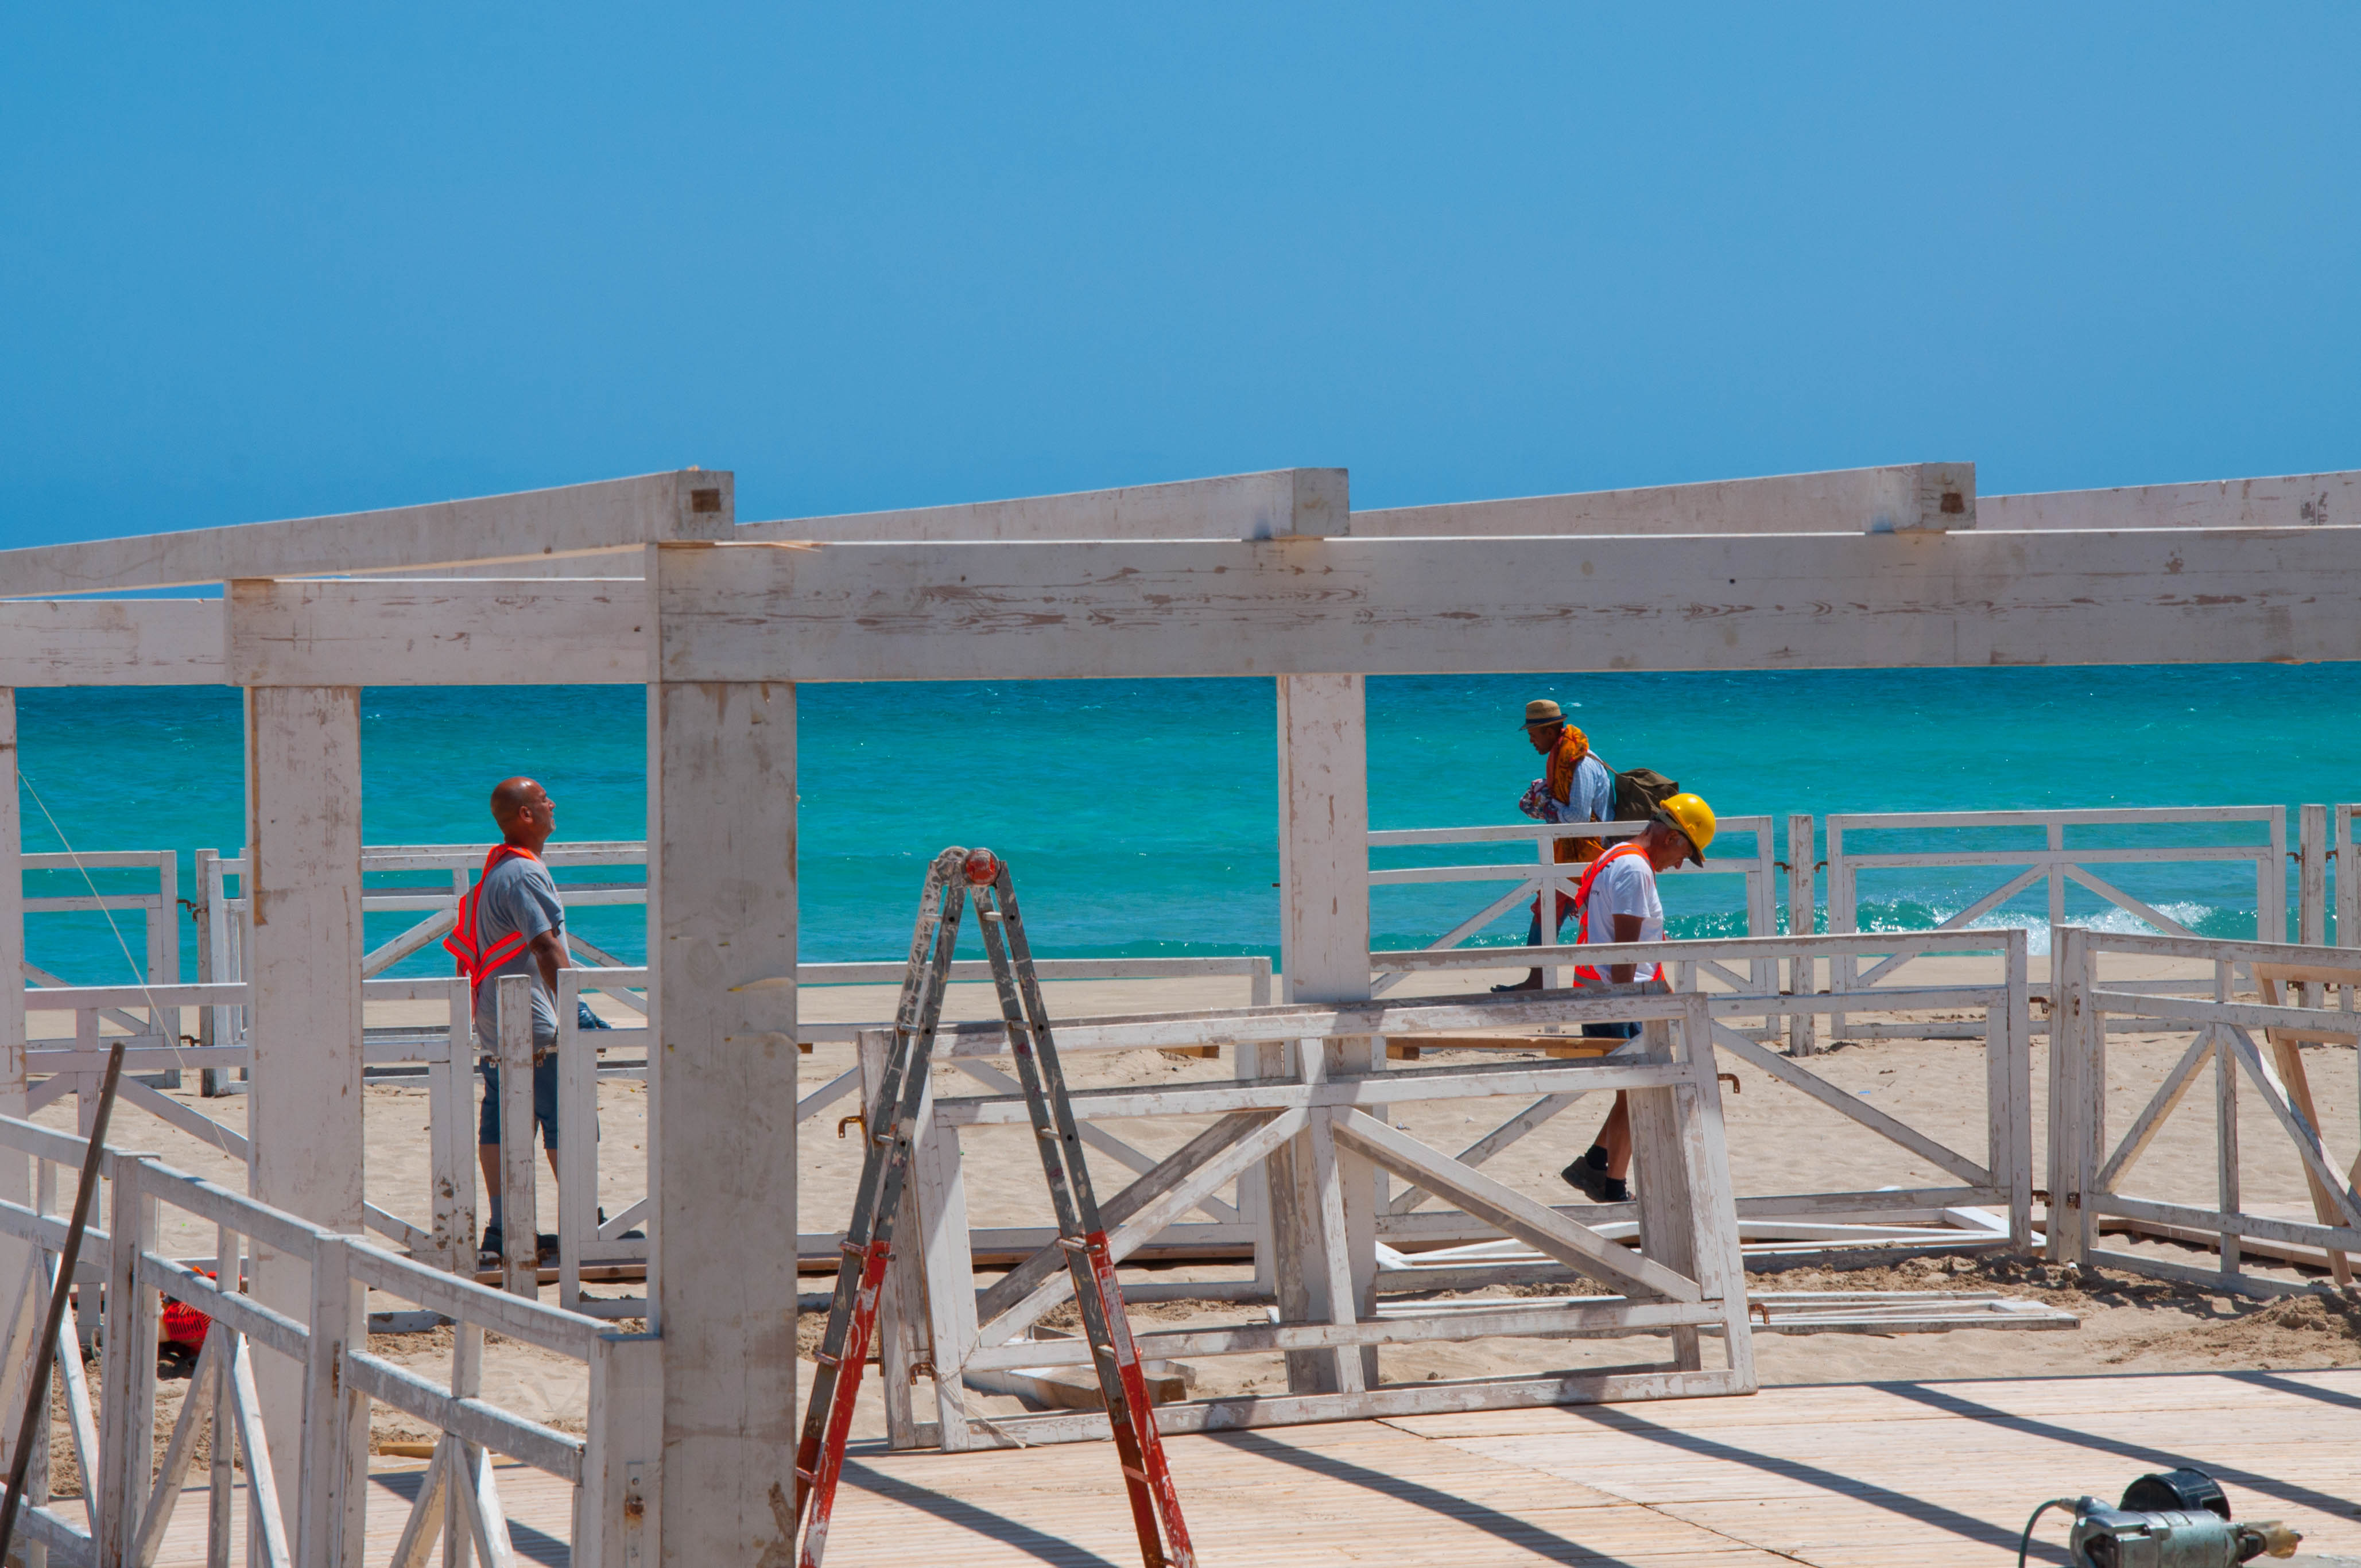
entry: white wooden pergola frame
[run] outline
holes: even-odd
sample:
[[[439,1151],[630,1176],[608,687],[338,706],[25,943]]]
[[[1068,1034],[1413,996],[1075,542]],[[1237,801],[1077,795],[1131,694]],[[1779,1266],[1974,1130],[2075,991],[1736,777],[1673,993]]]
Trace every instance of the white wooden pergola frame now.
[[[2361,659],[2361,474],[1978,499],[1971,465],[1929,464],[1630,491],[1354,513],[1343,470],[1302,469],[1061,497],[738,527],[730,475],[696,470],[460,502],[0,553],[6,593],[47,597],[222,582],[221,600],[12,602],[0,611],[0,692],[17,685],[233,684],[247,688],[248,849],[254,869],[254,1196],[339,1231],[361,1226],[358,686],[609,681],[649,687],[651,965],[661,1046],[649,1079],[660,1199],[651,1315],[664,1343],[663,1474],[653,1522],[666,1563],[753,1561],[781,1538],[772,1490],[792,1469],[796,991],[796,938],[795,685],[801,682],[1267,674],[1278,680],[1284,974],[1291,1001],[1356,1001],[1369,989],[1364,676],[1372,674],[2318,661]],[[23,994],[0,986],[0,1110],[22,1103]],[[16,792],[0,790],[0,934],[21,930]],[[302,1311],[307,1277],[257,1241],[256,1291],[268,1307]],[[274,1451],[294,1442],[299,1381],[263,1376]],[[0,762],[14,762],[14,692],[0,700]]]

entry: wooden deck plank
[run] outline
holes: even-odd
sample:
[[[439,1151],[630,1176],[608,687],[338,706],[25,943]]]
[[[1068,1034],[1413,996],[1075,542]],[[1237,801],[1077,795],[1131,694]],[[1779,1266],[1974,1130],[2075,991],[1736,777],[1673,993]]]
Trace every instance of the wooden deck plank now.
[[[1828,1568],[1889,1563],[1905,1544],[1910,1561],[2011,1563],[2021,1520],[2045,1496],[2088,1491],[2110,1501],[2136,1474],[2191,1464],[2221,1480],[2243,1518],[2283,1517],[2323,1551],[2361,1546],[2349,1434],[2361,1404],[2361,1373],[2160,1376],[1776,1389],[1752,1399],[1515,1412],[1489,1422],[1423,1417],[1396,1424],[1500,1461],[1548,1470],[1708,1530]]]
[[[2189,1463],[2218,1476],[2242,1518],[2281,1517],[2306,1533],[2307,1552],[2361,1552],[2361,1486],[2350,1459],[2361,1411],[2361,1370],[2126,1376],[1772,1388],[1752,1397],[1421,1417],[1168,1439],[1168,1449],[1201,1560],[1209,1568],[1320,1568],[1381,1562],[1397,1568],[1477,1563],[1856,1568],[1901,1563],[2008,1564],[2026,1515],[2047,1496],[2089,1491],[2110,1500],[2136,1474]],[[1127,1568],[1138,1559],[1111,1448],[1101,1443],[945,1455],[857,1448],[848,1464],[829,1547],[830,1568],[958,1563],[964,1568]],[[499,1479],[524,1562],[565,1564],[573,1490],[535,1471],[503,1465]],[[416,1487],[417,1466],[387,1466],[369,1489],[369,1563],[386,1561]],[[203,1563],[204,1494],[192,1491],[173,1521],[159,1563],[191,1568]]]
[[[1168,1452],[1202,1561],[1209,1564],[1340,1563],[1371,1560],[1371,1552],[1402,1565],[1488,1563],[1766,1563],[1776,1560],[1706,1530],[1680,1524],[1579,1484],[1411,1436],[1378,1423],[1354,1423],[1168,1440]],[[945,1457],[865,1455],[847,1467],[855,1492],[841,1501],[830,1541],[830,1568],[937,1561],[1130,1564],[1137,1556],[1112,1450],[1095,1447]],[[1005,1558],[988,1555],[976,1532],[1005,1532],[1016,1552]]]

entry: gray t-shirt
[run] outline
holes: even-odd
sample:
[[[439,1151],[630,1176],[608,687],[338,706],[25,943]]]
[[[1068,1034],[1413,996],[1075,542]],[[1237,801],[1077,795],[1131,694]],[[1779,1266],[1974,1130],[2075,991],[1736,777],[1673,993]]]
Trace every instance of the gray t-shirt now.
[[[564,909],[552,873],[539,859],[518,855],[504,857],[482,880],[478,912],[478,941],[486,950],[514,933],[523,933],[529,944],[486,974],[476,1001],[476,1028],[478,1048],[489,1056],[498,1053],[497,988],[500,976],[527,975],[533,981],[533,1033],[537,1049],[553,1046],[558,1036],[555,998],[544,983],[529,941],[544,932],[556,931],[563,943]]]

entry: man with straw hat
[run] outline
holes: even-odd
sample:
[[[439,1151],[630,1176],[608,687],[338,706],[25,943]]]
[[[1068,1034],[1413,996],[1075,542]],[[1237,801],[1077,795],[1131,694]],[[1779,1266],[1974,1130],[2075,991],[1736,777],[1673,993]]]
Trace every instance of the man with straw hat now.
[[[1615,784],[1611,771],[1591,751],[1585,732],[1567,722],[1558,702],[1543,697],[1527,703],[1523,726],[1530,743],[1545,758],[1543,776],[1532,782],[1518,806],[1528,817],[1549,824],[1609,821]],[[1586,863],[1597,860],[1604,850],[1603,839],[1587,837],[1558,839],[1553,846],[1555,863]],[[1542,897],[1536,895],[1526,946],[1542,945]],[[1494,988],[1499,991],[1540,990],[1544,982],[1542,970],[1534,968],[1523,982]],[[1573,901],[1561,894],[1555,901],[1553,934],[1573,910]]]

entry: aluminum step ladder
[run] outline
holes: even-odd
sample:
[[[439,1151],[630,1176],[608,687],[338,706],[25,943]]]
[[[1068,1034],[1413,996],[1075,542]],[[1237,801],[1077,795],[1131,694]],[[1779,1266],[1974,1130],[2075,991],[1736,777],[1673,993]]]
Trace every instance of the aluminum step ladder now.
[[[925,885],[876,1106],[893,1108],[886,1125],[864,1127],[864,1158],[796,1459],[794,1516],[802,1539],[799,1568],[819,1568],[862,1371],[873,1342],[880,1290],[892,1253],[893,1226],[910,1162],[917,1116],[928,1084],[937,1030],[965,901],[972,897],[1057,1217],[1060,1240],[1110,1422],[1146,1568],[1195,1568],[1195,1560],[1164,1453],[1123,1299],[1007,867],[987,850],[950,848],[934,859]],[[965,1288],[961,1280],[936,1288]]]

